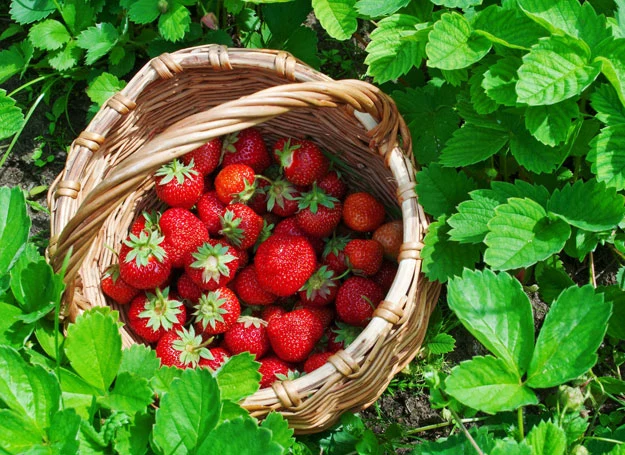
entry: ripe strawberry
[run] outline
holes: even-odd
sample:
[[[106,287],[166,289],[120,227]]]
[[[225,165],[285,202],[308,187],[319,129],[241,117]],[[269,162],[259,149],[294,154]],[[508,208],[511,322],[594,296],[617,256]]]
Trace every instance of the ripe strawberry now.
[[[398,267],[397,263],[388,260],[384,260],[379,270],[375,275],[371,276],[371,280],[377,283],[385,293],[390,289],[397,273]]]
[[[255,355],[256,360],[261,359],[270,349],[270,345],[266,327],[267,323],[261,319],[248,316],[242,316],[224,335],[224,343],[227,349],[234,354],[238,354],[244,352],[249,352]]]
[[[288,312],[284,307],[277,305],[267,305],[262,308],[261,318],[267,322],[274,317],[279,317]]]
[[[276,301],[277,296],[263,289],[259,284],[255,267],[253,264],[246,267],[239,272],[234,280],[232,288],[242,301],[243,302],[248,305],[268,305]]]
[[[232,252],[239,260],[239,264],[236,270],[240,270],[247,266],[249,262],[249,255],[248,251],[234,246],[230,245]],[[226,239],[223,241],[227,243]]]
[[[155,349],[157,357],[161,360],[161,366],[174,366],[183,369],[191,367],[196,368],[202,359],[210,360],[214,357],[206,346],[210,341],[204,341],[201,335],[196,335],[192,325],[188,330],[183,327],[167,332],[159,341]]]
[[[348,268],[344,251],[345,248],[350,239],[346,236],[337,236],[335,235],[329,239],[325,245],[322,255],[322,260],[323,264],[328,266],[329,269],[333,270],[336,274],[338,276],[342,275]]]
[[[327,363],[329,357],[331,357],[335,352],[326,351],[324,352],[318,352],[311,354],[304,364],[303,368],[305,373],[310,373],[315,370]]]
[[[380,287],[375,283],[369,279],[357,276],[354,276],[347,279],[339,289],[335,303],[338,316],[346,323],[357,326],[365,326],[371,318],[375,308],[383,298],[383,293]]]
[[[268,152],[260,131],[254,128],[249,128],[244,130],[230,134],[224,139],[223,152],[223,166],[227,166],[233,164],[244,164],[251,167],[258,174],[262,173],[265,169],[271,165],[271,159]]]
[[[377,241],[382,245],[384,252],[384,256],[389,259],[396,261],[399,254],[400,248],[403,242],[403,222],[400,220],[395,220],[386,223],[377,228],[372,236],[373,240]]]
[[[274,230],[274,234],[286,234],[291,235],[302,236],[306,238],[309,242],[315,251],[316,255],[320,256],[323,250],[324,246],[323,240],[320,238],[311,236],[304,232],[299,225],[297,221],[296,217],[290,217],[284,219],[277,224]]]
[[[343,200],[347,192],[347,185],[341,178],[340,174],[336,171],[332,170],[327,173],[326,175],[317,181],[317,186],[322,190],[328,195],[334,197],[339,200]]]
[[[280,164],[283,168],[286,179],[295,184],[304,186],[311,185],[315,182],[323,177],[328,171],[329,165],[329,161],[323,154],[317,145],[308,140],[288,139],[286,141],[277,143],[274,149],[274,153],[278,156]]]
[[[197,366],[208,368],[213,371],[218,370],[222,365],[228,361],[232,354],[227,350],[221,347],[214,347],[208,349],[212,357],[211,359],[202,357],[201,356]]]
[[[267,210],[277,215],[284,217],[288,217],[294,215],[298,210],[298,199],[301,195],[302,186],[299,188],[282,178],[276,178],[270,185],[267,190]]]
[[[295,216],[297,222],[300,228],[308,235],[314,237],[321,238],[330,236],[341,221],[342,209],[342,205],[337,199],[327,195],[314,184],[313,187],[309,192],[302,195],[298,205],[299,210]]]
[[[328,337],[327,344],[327,350],[335,352],[344,349],[352,343],[362,331],[362,328],[350,325],[340,321],[336,321],[334,327],[331,327],[327,333]]]
[[[203,293],[197,303],[193,306],[195,319],[195,327],[198,333],[203,333],[207,335],[215,335],[226,332],[235,324],[240,315],[241,310],[238,298],[231,290],[225,287],[222,287],[207,293]]]
[[[221,223],[220,219],[223,215],[225,211],[226,205],[218,199],[216,191],[208,191],[201,196],[197,204],[198,215],[206,227],[210,235],[217,235],[221,227]]]
[[[233,249],[227,242],[210,239],[193,252],[189,253],[185,255],[184,262],[185,271],[196,285],[205,290],[213,290],[224,286],[234,278],[239,265],[239,259]]]
[[[159,230],[159,226],[158,224],[160,216],[160,213],[156,211],[146,212],[148,211],[143,211],[134,221],[130,229],[130,233],[136,236],[140,236],[141,232],[145,230],[149,234],[153,231]]]
[[[381,244],[374,240],[360,239],[354,239],[349,241],[345,248],[344,252],[349,265],[354,272],[366,276],[371,276],[378,272],[381,266],[383,259],[383,248]]]
[[[254,194],[251,199],[246,204],[255,212],[260,215],[264,215],[267,211],[268,196],[267,194],[270,184],[270,182],[262,178],[257,178],[256,183],[256,189]]]
[[[217,175],[215,179],[215,190],[220,201],[226,204],[233,202],[245,202],[252,198],[255,191],[255,177],[254,170],[250,167],[244,164],[232,164],[223,168]]]
[[[324,329],[331,325],[335,318],[335,314],[334,309],[330,305],[318,307],[307,304],[300,302],[294,306],[294,309],[304,309],[308,310],[312,313],[318,318],[322,325]]]
[[[300,309],[285,314],[280,317],[274,317],[268,322],[267,331],[272,348],[278,357],[288,362],[299,362],[304,360],[310,353],[323,334],[323,327],[321,321],[311,311],[304,309]]]
[[[187,209],[179,208],[170,208],[165,211],[160,218],[159,223],[161,231],[165,237],[164,247],[172,263],[172,267],[183,267],[183,259],[186,254],[197,249],[201,245],[209,239],[209,234],[205,226],[200,219]]]
[[[169,287],[162,290],[155,288],[154,293],[148,292],[138,296],[131,302],[128,312],[129,324],[133,331],[147,342],[152,343],[157,341],[167,332],[179,327],[183,326],[186,321],[186,309],[176,295],[169,295]]]
[[[258,372],[261,374],[260,388],[265,388],[271,386],[276,380],[286,380],[293,376],[296,371],[294,367],[275,356],[268,356],[259,361],[261,365]]]
[[[266,290],[280,296],[287,296],[297,291],[312,275],[316,267],[316,259],[314,250],[308,240],[303,237],[274,234],[259,246],[255,259],[255,264],[259,283]]]
[[[343,221],[348,227],[358,232],[363,232],[374,231],[384,222],[385,214],[384,206],[368,193],[364,192],[349,194],[343,203]]]
[[[214,138],[205,144],[195,149],[180,158],[184,164],[190,164],[192,160],[195,165],[195,169],[203,176],[210,174],[219,166],[222,152],[222,142],[220,138]]]
[[[180,297],[189,301],[193,303],[197,302],[202,294],[202,290],[196,285],[186,273],[184,273],[177,279],[177,292]]]
[[[250,248],[255,244],[260,234],[263,227],[263,219],[249,207],[243,204],[236,203],[228,206],[220,220],[222,228],[220,232],[231,244],[243,250]]]
[[[101,281],[101,288],[103,293],[118,303],[123,305],[129,303],[140,293],[139,289],[131,286],[120,277],[120,273],[119,264],[112,264],[104,274]]]
[[[163,166],[155,173],[156,179],[155,186],[157,197],[171,207],[179,207],[189,209],[195,205],[201,196],[204,188],[204,182],[203,175],[196,170],[192,161],[188,166],[176,159],[171,162]]]
[[[156,231],[149,233],[143,230],[139,236],[132,234],[126,239],[122,245],[119,256],[120,264],[120,276],[125,282],[134,287],[140,289],[150,289],[155,288],[161,285],[168,279],[171,269],[171,261],[167,256],[163,246],[164,238]]]
[[[338,289],[338,284],[334,271],[323,265],[316,270],[299,291],[299,296],[303,303],[318,307],[332,303],[336,296]]]

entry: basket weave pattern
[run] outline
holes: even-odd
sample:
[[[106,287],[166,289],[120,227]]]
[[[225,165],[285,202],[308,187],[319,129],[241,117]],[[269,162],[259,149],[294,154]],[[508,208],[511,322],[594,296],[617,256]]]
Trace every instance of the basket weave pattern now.
[[[328,427],[346,410],[358,411],[376,401],[394,375],[415,356],[423,340],[429,316],[439,295],[440,285],[425,281],[420,272],[420,251],[428,221],[416,199],[410,135],[392,100],[375,87],[360,81],[335,81],[307,66],[285,52],[236,49],[208,45],[159,56],[148,63],[122,91],[111,97],[71,146],[65,168],[51,187],[47,198],[51,211],[51,238],[48,256],[57,271],[71,251],[66,275],[65,312],[70,321],[87,308],[109,305],[120,311],[122,322],[126,320],[125,309],[107,301],[99,288],[101,273],[117,259],[106,246],[117,247],[126,236],[131,222],[142,209],[159,207],[153,192],[153,172],[162,165],[194,149],[213,138],[254,126],[271,142],[282,136],[312,137],[322,148],[338,156],[351,167],[346,176],[351,189],[369,191],[386,205],[401,208],[404,230],[398,272],[390,290],[377,308],[370,323],[350,346],[332,356],[326,365],[296,380],[277,382],[270,388],[262,389],[241,403],[255,416],[262,417],[272,410],[281,411],[298,433],[312,433]],[[121,329],[125,347],[141,341],[129,330]]]

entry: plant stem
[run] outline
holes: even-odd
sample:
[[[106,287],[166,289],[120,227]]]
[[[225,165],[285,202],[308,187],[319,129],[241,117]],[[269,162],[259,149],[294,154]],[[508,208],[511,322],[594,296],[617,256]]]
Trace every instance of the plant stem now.
[[[599,437],[591,436],[587,436],[582,438],[585,440],[594,440],[622,445],[625,444],[625,442],[613,439]]]
[[[13,97],[16,94],[30,86],[54,76],[56,75],[54,74],[51,74],[47,75],[41,76],[30,81],[22,85],[14,90],[8,94],[9,97]]]
[[[597,284],[595,270],[594,256],[593,252],[590,252],[589,255],[590,274],[591,282],[594,288],[597,288]]]
[[[469,441],[470,443],[476,451],[478,455],[485,455],[476,442],[465,426],[462,420],[454,410],[450,409],[451,414],[456,422],[460,427],[462,431]]]
[[[446,427],[451,425],[456,422],[450,421],[448,422],[443,422],[436,424],[429,425],[421,427],[406,431],[406,434],[410,435],[418,433],[432,430]],[[487,419],[487,417],[477,417],[479,418],[462,419],[461,421],[464,425],[464,423],[473,423],[482,421]]]
[[[517,411],[518,422],[519,434],[519,442],[523,441],[525,437],[524,432],[524,426],[523,411],[523,407],[519,407]]]

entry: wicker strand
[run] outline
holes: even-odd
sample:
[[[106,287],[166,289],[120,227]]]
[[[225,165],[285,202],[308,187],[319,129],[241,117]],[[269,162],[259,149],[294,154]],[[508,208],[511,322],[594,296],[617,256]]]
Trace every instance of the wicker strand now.
[[[175,61],[169,53],[164,53],[154,58],[149,62],[152,67],[162,79],[172,79],[176,73],[179,73],[183,71],[182,66]]]
[[[398,323],[402,317],[404,313],[402,306],[398,303],[387,300],[383,300],[376,308],[373,314],[373,317],[379,317],[394,325]]]
[[[272,387],[283,406],[288,409],[298,407],[302,402],[301,398],[298,393],[297,390],[292,381],[288,380],[284,381],[277,381],[272,384]]]
[[[415,189],[415,182],[408,182],[398,187],[397,192],[397,197],[400,204],[409,199],[416,198],[417,196]]]
[[[97,133],[85,130],[81,132],[74,142],[76,145],[88,148],[90,151],[95,152],[98,150],[103,143],[105,139],[105,137]]]
[[[295,81],[296,79],[295,73],[297,61],[290,53],[284,51],[280,51],[276,56],[275,63],[276,70],[280,76],[285,78],[291,81]]]
[[[353,357],[344,350],[340,350],[335,352],[332,356],[328,358],[328,363],[332,364],[342,375],[348,377],[354,374],[359,372],[360,366],[353,358]]]
[[[417,260],[421,259],[421,254],[420,256],[421,251],[424,246],[423,242],[406,242],[401,245],[400,250],[398,257],[398,262],[407,259],[413,259]]]
[[[230,62],[226,46],[220,45],[214,45],[209,48],[208,53],[208,58],[213,70],[220,71],[228,70],[232,70],[233,68]]]
[[[61,180],[58,184],[55,191],[55,197],[57,198],[63,196],[69,197],[75,199],[77,198],[78,194],[81,189],[81,183],[77,181],[67,180]]]
[[[119,92],[107,100],[106,105],[110,107],[122,115],[126,115],[130,112],[136,108],[136,103]]]

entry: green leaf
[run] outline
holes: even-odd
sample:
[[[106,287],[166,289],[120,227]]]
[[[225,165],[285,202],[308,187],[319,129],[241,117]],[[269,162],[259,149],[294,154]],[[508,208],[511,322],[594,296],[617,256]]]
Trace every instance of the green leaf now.
[[[498,359],[491,356],[476,356],[472,360],[461,362],[458,366],[454,367],[445,382],[445,391],[461,403],[472,408],[488,413],[495,413],[514,410],[521,406],[537,404],[538,400],[532,390],[522,384],[521,378],[515,370],[510,368],[502,359]]]
[[[555,35],[550,37],[540,39],[538,43],[532,47],[530,52],[523,57],[523,63],[518,71],[519,80],[516,87],[519,102],[534,106],[555,104],[579,94],[589,86],[596,78],[600,71],[600,63],[590,63],[590,51],[585,44],[573,38]]]
[[[573,281],[565,270],[561,261],[555,255],[546,261],[538,263],[535,269],[535,275],[537,283],[539,287],[539,292],[543,300],[549,304],[556,300],[556,299],[564,289],[574,285]]]
[[[473,268],[480,257],[480,250],[479,246],[470,244],[460,244],[449,240],[448,232],[449,227],[446,223],[446,216],[441,216],[438,221],[431,224],[424,240],[425,245],[422,251],[422,268],[425,275],[431,280],[437,280],[444,284],[450,277],[461,275],[464,268]]]
[[[120,80],[111,74],[104,72],[93,80],[87,89],[87,94],[91,100],[99,105],[103,105],[109,98],[122,89],[126,85],[125,81]]]
[[[446,333],[439,333],[427,343],[427,348],[432,354],[439,355],[448,353],[453,351],[455,347],[455,341],[454,337]]]
[[[63,18],[66,24],[73,33],[75,37],[83,30],[93,25],[95,21],[94,19],[104,4],[104,2],[100,0],[96,1],[86,0],[64,0],[61,9]]]
[[[467,19],[456,12],[442,14],[440,21],[436,22],[429,36],[429,40],[426,46],[426,53],[428,57],[427,66],[448,70],[465,68],[482,59],[490,51],[491,43],[487,38],[473,33],[472,28]]]
[[[595,174],[598,181],[603,182],[609,187],[614,187],[617,191],[625,188],[625,124],[618,124],[620,125],[606,127],[601,130],[600,134],[593,139],[590,144],[591,148],[586,159],[591,162],[591,171]]]
[[[448,223],[452,228],[449,232],[450,239],[462,243],[482,243],[488,231],[488,223],[495,214],[495,208],[501,203],[497,200],[489,197],[485,197],[478,194],[471,194],[471,199],[460,203],[457,208],[458,212],[453,214],[448,220]]]
[[[153,378],[151,378],[151,385],[156,394],[160,395],[169,392],[172,384],[175,379],[180,377],[182,373],[181,369],[175,367],[171,367],[163,366],[157,370]]]
[[[71,36],[65,26],[59,21],[53,19],[49,19],[32,26],[29,32],[29,38],[33,46],[36,48],[48,50],[55,50],[60,48],[70,40]]]
[[[260,364],[254,361],[255,356],[249,353],[242,353],[229,358],[227,362],[220,367],[215,374],[221,393],[222,399],[236,402],[243,398],[253,394],[258,390],[260,380],[262,376],[258,371]]]
[[[517,8],[511,9],[507,9],[494,5],[492,5],[479,12],[476,17],[473,26],[476,34],[483,35],[495,44],[503,45],[509,48],[526,50],[537,42],[539,38],[546,35],[545,30],[523,15]]]
[[[241,417],[230,421],[226,421],[213,430],[199,447],[198,453],[213,453],[223,455],[238,455],[244,453],[247,455],[279,455],[283,453],[283,449],[278,443],[271,440],[272,434],[270,430],[257,426],[255,422],[250,417],[246,418]]]
[[[272,434],[272,441],[279,444],[286,452],[295,442],[295,438],[293,436],[294,430],[290,428],[287,421],[282,414],[275,412],[270,412],[267,416],[261,423],[261,427],[270,430]]]
[[[245,5],[245,3],[241,0],[224,0],[224,6],[226,10],[227,11],[232,14],[235,15],[239,14],[243,9]]]
[[[304,61],[314,68],[319,68],[321,62],[318,55],[317,46],[317,35],[313,30],[305,26],[299,26],[288,39],[282,48]]]
[[[91,65],[111,50],[119,38],[119,34],[116,28],[111,24],[106,22],[97,24],[81,32],[77,39],[77,45],[82,48],[87,50],[86,61],[87,65]]]
[[[432,163],[431,165],[416,173],[416,178],[417,182],[416,189],[419,198],[419,202],[423,207],[426,212],[436,218],[440,217],[441,215],[453,213],[457,205],[468,197],[468,193],[477,188],[475,182],[465,174],[450,168],[444,168],[438,164]]]
[[[557,104],[542,106],[533,106],[528,108],[525,113],[525,125],[535,138],[544,144],[550,146],[555,146],[563,142],[567,139],[572,120],[579,116],[579,108],[576,102],[572,100],[567,100]]]
[[[528,371],[527,383],[530,387],[539,388],[554,387],[576,378],[590,369],[598,361],[596,352],[604,337],[612,308],[612,304],[604,302],[603,294],[595,294],[593,286],[588,285],[581,288],[574,286],[564,290],[550,308],[537,339],[534,353]]]
[[[7,188],[9,187],[0,187],[0,276],[6,274],[11,268],[21,253],[27,241],[31,223],[26,211],[26,205],[24,195],[19,187]]]
[[[16,22],[20,24],[29,24],[44,19],[56,10],[54,2],[51,0],[12,0],[10,10],[11,18]]]
[[[156,412],[155,425],[153,431],[154,443],[165,453],[172,455],[194,453],[196,448],[211,434],[215,434],[213,430],[219,419],[221,409],[220,392],[216,380],[207,369],[194,370],[188,369],[183,371],[179,379],[174,380],[171,384],[170,391],[161,398],[159,408]],[[235,443],[244,438],[247,434],[240,433],[227,437],[226,444]],[[196,453],[224,453],[214,448],[204,451],[200,449]]]
[[[43,258],[39,261],[28,264],[24,269],[20,270],[19,278],[13,279],[13,271],[11,272],[12,276],[11,284],[13,293],[16,299],[21,305],[22,309],[27,313],[32,313],[33,322],[43,317],[53,309],[56,302],[60,301],[64,286],[60,275],[55,275],[50,265]]]
[[[523,125],[519,124],[514,128],[512,137],[510,141],[510,151],[512,155],[521,166],[530,171],[538,174],[543,173],[551,173],[556,169],[561,166],[566,158],[568,151],[565,147],[550,147],[538,141],[525,129]]]
[[[625,39],[621,38],[612,41],[601,47],[600,54],[595,60],[601,64],[601,71],[615,89],[620,100],[621,104],[625,104],[625,51],[623,47],[625,44]]]
[[[158,0],[139,0],[132,2],[128,10],[128,16],[131,21],[138,24],[147,24],[156,20],[160,14],[160,11],[158,7]]]
[[[261,9],[262,13],[262,18],[271,31],[272,39],[280,43],[288,39],[294,32],[294,24],[301,25],[306,19],[312,8],[310,0],[296,0],[286,3],[263,4]]]
[[[534,343],[533,315],[530,302],[519,281],[505,273],[496,274],[487,269],[483,272],[464,270],[462,277],[450,280],[448,287],[448,306],[453,310],[467,330],[491,352],[504,361],[510,370],[517,370],[520,376],[525,372],[529,363]]]
[[[484,255],[484,261],[496,270],[507,270],[529,266],[548,257],[562,249],[571,232],[568,224],[560,219],[550,219],[541,205],[531,199],[509,198],[507,204],[501,205],[495,209],[496,216],[488,223],[489,231],[485,238],[484,242],[488,247]]]
[[[10,409],[0,409],[0,445],[5,453],[14,454],[23,454],[33,446],[42,442],[43,436],[42,431],[37,428],[25,415]]]
[[[550,195],[547,189],[541,185],[531,184],[522,180],[515,180],[514,184],[507,182],[495,181],[491,182],[492,189],[488,190],[478,190],[473,193],[496,199],[503,203],[507,202],[509,198],[528,198],[540,204],[543,208],[547,208],[547,203]]]
[[[414,446],[414,450],[410,455],[476,455],[471,442],[463,433],[457,433],[445,438],[439,438],[435,441],[424,441]],[[488,431],[486,427],[473,427],[468,429],[469,433],[480,448],[485,453],[491,454],[491,449],[495,442],[492,435]]]
[[[450,8],[457,8],[464,9],[482,4],[482,0],[430,0],[435,4],[440,6],[444,6]]]
[[[497,153],[506,145],[510,137],[508,133],[503,131],[498,131],[474,125],[470,123],[466,123],[463,127],[455,131],[451,139],[448,140],[441,154],[440,162],[443,166],[450,167],[461,167],[480,162],[485,160]]]
[[[484,89],[481,85],[484,77],[484,73],[492,66],[493,61],[489,61],[484,64],[480,64],[473,75],[469,80],[471,101],[475,110],[479,114],[489,114],[497,110],[498,104],[492,99],[488,97]]]
[[[116,439],[113,441],[116,452],[122,454],[143,455],[146,453],[149,446],[150,437],[153,424],[153,416],[148,414],[144,415],[135,415],[134,422],[127,426],[122,427],[117,430]]]
[[[537,425],[528,433],[526,441],[532,449],[532,455],[563,455],[566,453],[567,445],[566,435],[563,429],[551,422],[542,421]]]
[[[130,415],[137,413],[144,413],[153,400],[153,393],[148,383],[148,379],[129,372],[120,372],[116,379],[113,390],[105,397],[100,401],[104,406],[110,409],[124,412]]]
[[[227,400],[222,400],[222,408],[220,418],[220,422],[231,420],[235,419],[239,417],[249,417],[249,412],[238,404],[234,402]]]
[[[79,60],[82,55],[82,51],[79,47],[76,41],[72,40],[62,49],[50,55],[49,63],[54,68],[60,71],[64,71],[68,69],[72,68],[78,64]]]
[[[181,4],[172,2],[167,12],[160,16],[158,24],[158,29],[161,34],[167,41],[176,42],[182,39],[187,31],[190,29],[191,19],[189,10]]]
[[[0,51],[0,61],[3,63],[0,66],[0,83],[3,83],[14,75],[21,72],[27,64],[27,58],[17,45],[13,45],[7,49]],[[5,94],[6,91],[2,90]]]
[[[510,439],[503,440],[497,440],[494,448],[489,455],[532,455],[532,451],[530,447],[525,444],[525,442],[520,443],[514,440]]]
[[[15,105],[16,101],[7,95],[5,90],[0,89],[0,140],[8,138],[12,136],[19,131],[24,123],[24,115],[21,109]]]
[[[28,336],[31,334],[32,326],[28,326],[23,323],[20,318],[24,313],[15,305],[0,302],[0,345],[7,345],[18,349],[23,346]]]
[[[410,2],[410,0],[392,0],[385,2],[381,2],[377,0],[358,0],[355,5],[355,7],[359,14],[363,16],[368,16],[373,18],[391,15],[400,9],[406,7]]]
[[[590,17],[595,10],[582,12],[581,4],[576,0],[518,0],[518,4],[526,15],[554,34],[560,34],[563,32],[573,37],[583,39],[585,34],[585,29],[584,22],[590,22],[592,18]],[[601,27],[601,24],[589,23],[590,28],[594,25],[599,25],[600,28],[605,29],[605,24]],[[591,46],[597,44],[594,40],[587,43]]]
[[[74,370],[87,382],[102,391],[107,391],[118,371],[121,361],[121,337],[119,333],[116,317],[111,314],[105,314],[97,310],[90,310],[80,315],[73,324],[68,327],[65,345],[65,352]]]
[[[81,419],[73,409],[66,408],[58,412],[53,415],[51,425],[49,431],[50,445],[54,453],[64,454],[77,453],[79,446],[78,435],[81,423]]]
[[[156,355],[156,351],[142,344],[135,344],[130,347],[122,351],[122,356],[118,374],[125,372],[132,373],[142,378],[149,380],[153,378],[160,365],[160,361]]]
[[[608,334],[621,340],[625,340],[625,292],[617,285],[610,285],[612,286],[600,287],[596,290],[602,293],[605,301],[611,303],[613,311],[610,317],[607,332]]]
[[[366,51],[368,55],[365,59],[365,64],[369,65],[367,70],[367,74],[374,77],[375,82],[382,83],[395,79],[407,73],[415,66],[419,66],[425,55],[425,44],[428,34],[431,29],[428,23],[420,23],[418,18],[404,14],[395,14],[379,21],[376,28],[370,35],[371,40],[367,46]]]
[[[517,76],[517,72],[522,63],[521,57],[510,55],[500,59],[487,70],[484,74],[484,78],[482,82],[482,86],[488,96],[498,103],[507,106],[512,107],[516,106],[517,97],[515,88],[518,80]]]
[[[330,36],[338,40],[344,40],[349,39],[358,28],[357,13],[354,7],[356,0],[312,0],[312,4],[315,15],[322,26]]]
[[[607,84],[599,84],[590,96],[591,106],[596,112],[596,118],[609,126],[625,124],[625,108],[619,99],[617,94],[613,87]]]

